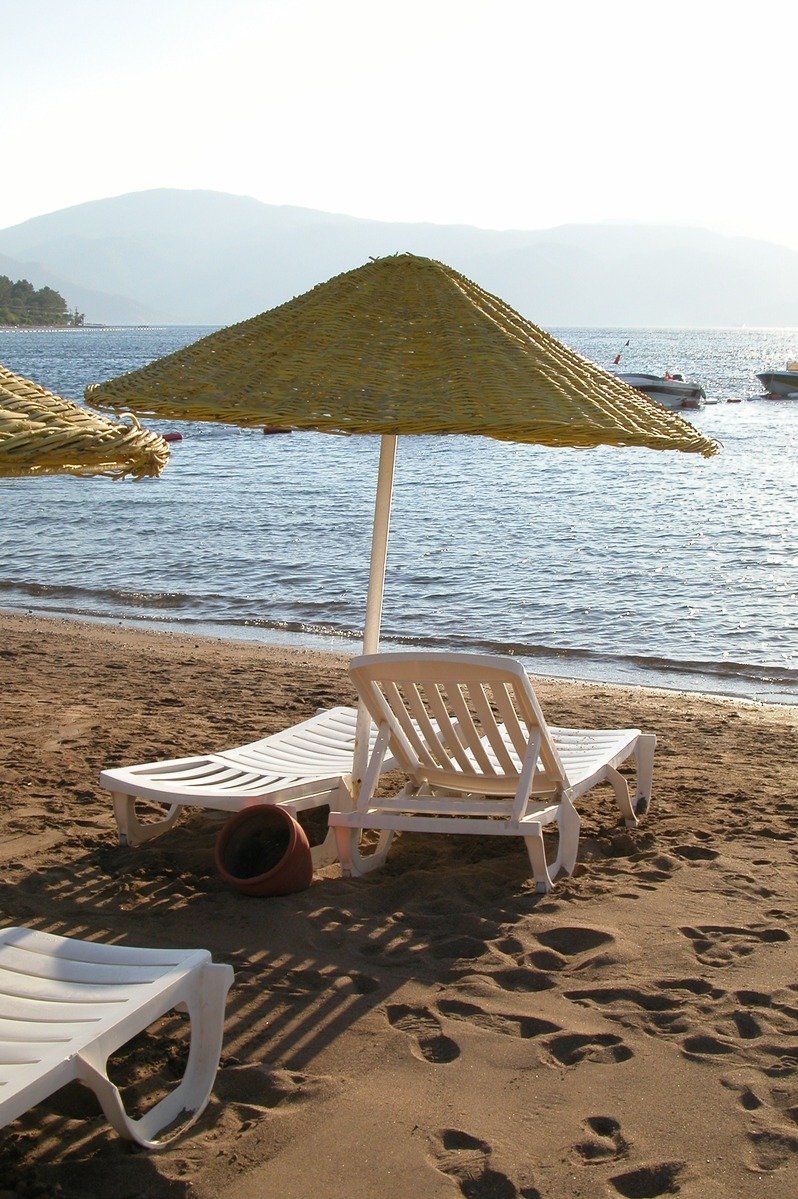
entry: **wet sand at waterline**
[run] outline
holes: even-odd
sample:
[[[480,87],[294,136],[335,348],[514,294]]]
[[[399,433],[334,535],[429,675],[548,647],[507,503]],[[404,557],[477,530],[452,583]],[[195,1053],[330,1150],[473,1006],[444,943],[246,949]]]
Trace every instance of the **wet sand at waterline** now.
[[[0,1191],[29,1195],[309,1199],[438,1197],[557,1199],[594,1196],[782,1199],[798,1190],[796,923],[796,756],[798,709],[662,691],[540,679],[537,693],[554,724],[642,728],[658,734],[653,805],[636,830],[623,829],[610,788],[600,787],[578,802],[583,821],[578,868],[548,896],[535,895],[522,843],[504,838],[400,837],[382,870],[359,880],[342,879],[337,865],[317,873],[309,890],[279,899],[248,899],[227,889],[212,865],[219,816],[193,811],[166,835],[135,850],[119,847],[109,797],[97,785],[100,768],[234,745],[278,730],[326,706],[354,701],[344,659],[318,653],[4,614],[0,644],[2,923],[133,945],[204,947],[234,968],[221,1066],[210,1105],[193,1130],[156,1155],[134,1150],[108,1129],[90,1092],[74,1083],[0,1133]],[[173,1015],[114,1058],[114,1074],[132,1105],[148,1103],[180,1070],[185,1022]]]

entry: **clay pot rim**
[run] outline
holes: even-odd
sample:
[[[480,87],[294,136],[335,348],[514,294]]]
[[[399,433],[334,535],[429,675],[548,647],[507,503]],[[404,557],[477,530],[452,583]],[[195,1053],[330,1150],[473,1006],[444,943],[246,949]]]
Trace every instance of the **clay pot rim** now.
[[[223,880],[234,889],[241,891],[261,886],[280,871],[284,869],[286,859],[292,854],[303,831],[297,820],[289,810],[279,805],[263,803],[252,805],[231,816],[222,827],[217,837],[214,853],[216,867]],[[289,831],[289,842],[284,855],[273,867],[263,873],[244,878],[231,874],[226,868],[222,859],[222,853],[230,837],[241,825],[245,824],[256,816],[263,817],[266,813],[271,817],[278,816],[283,825],[274,822],[275,832],[285,828]]]

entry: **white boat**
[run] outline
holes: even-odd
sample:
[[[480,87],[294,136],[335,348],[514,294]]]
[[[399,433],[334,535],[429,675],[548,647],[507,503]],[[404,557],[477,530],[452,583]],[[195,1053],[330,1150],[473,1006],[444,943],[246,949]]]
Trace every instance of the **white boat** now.
[[[757,377],[761,382],[770,396],[778,398],[798,398],[798,360],[788,361],[784,371],[767,371],[758,373]]]
[[[615,371],[616,377],[668,409],[688,408],[692,409],[701,408],[706,400],[704,389],[698,385],[685,380],[681,374],[667,372],[664,376],[640,373],[622,373]]]

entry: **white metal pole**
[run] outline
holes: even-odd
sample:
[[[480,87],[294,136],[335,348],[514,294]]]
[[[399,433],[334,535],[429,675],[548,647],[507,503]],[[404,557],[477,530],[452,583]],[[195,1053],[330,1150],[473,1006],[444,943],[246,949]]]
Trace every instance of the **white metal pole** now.
[[[369,578],[364,625],[363,654],[374,653],[379,649],[380,630],[390,521],[392,492],[397,440],[397,435],[383,435],[381,439],[373,527]],[[353,767],[354,796],[356,796],[367,764],[369,716],[361,702],[358,707]]]

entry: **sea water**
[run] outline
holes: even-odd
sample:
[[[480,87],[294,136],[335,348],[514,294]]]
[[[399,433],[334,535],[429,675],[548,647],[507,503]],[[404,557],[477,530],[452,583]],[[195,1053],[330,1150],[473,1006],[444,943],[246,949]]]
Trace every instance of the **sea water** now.
[[[480,437],[406,437],[399,440],[383,620],[383,644],[512,653],[537,673],[687,689],[789,703],[798,703],[798,531],[798,402],[764,400],[755,372],[782,364],[798,352],[798,329],[627,330],[551,329],[562,341],[604,367],[620,352],[622,369],[660,374],[670,368],[703,385],[712,404],[685,417],[724,446],[717,458],[635,449],[566,450],[503,443]],[[15,610],[355,651],[362,631],[378,451],[377,438],[298,434],[277,436],[202,423],[151,421],[149,427],[183,433],[162,478],[135,483],[69,479],[0,480],[0,608]],[[207,334],[207,328],[169,328],[0,331],[0,363],[60,394],[80,401],[85,385],[132,369]]]

